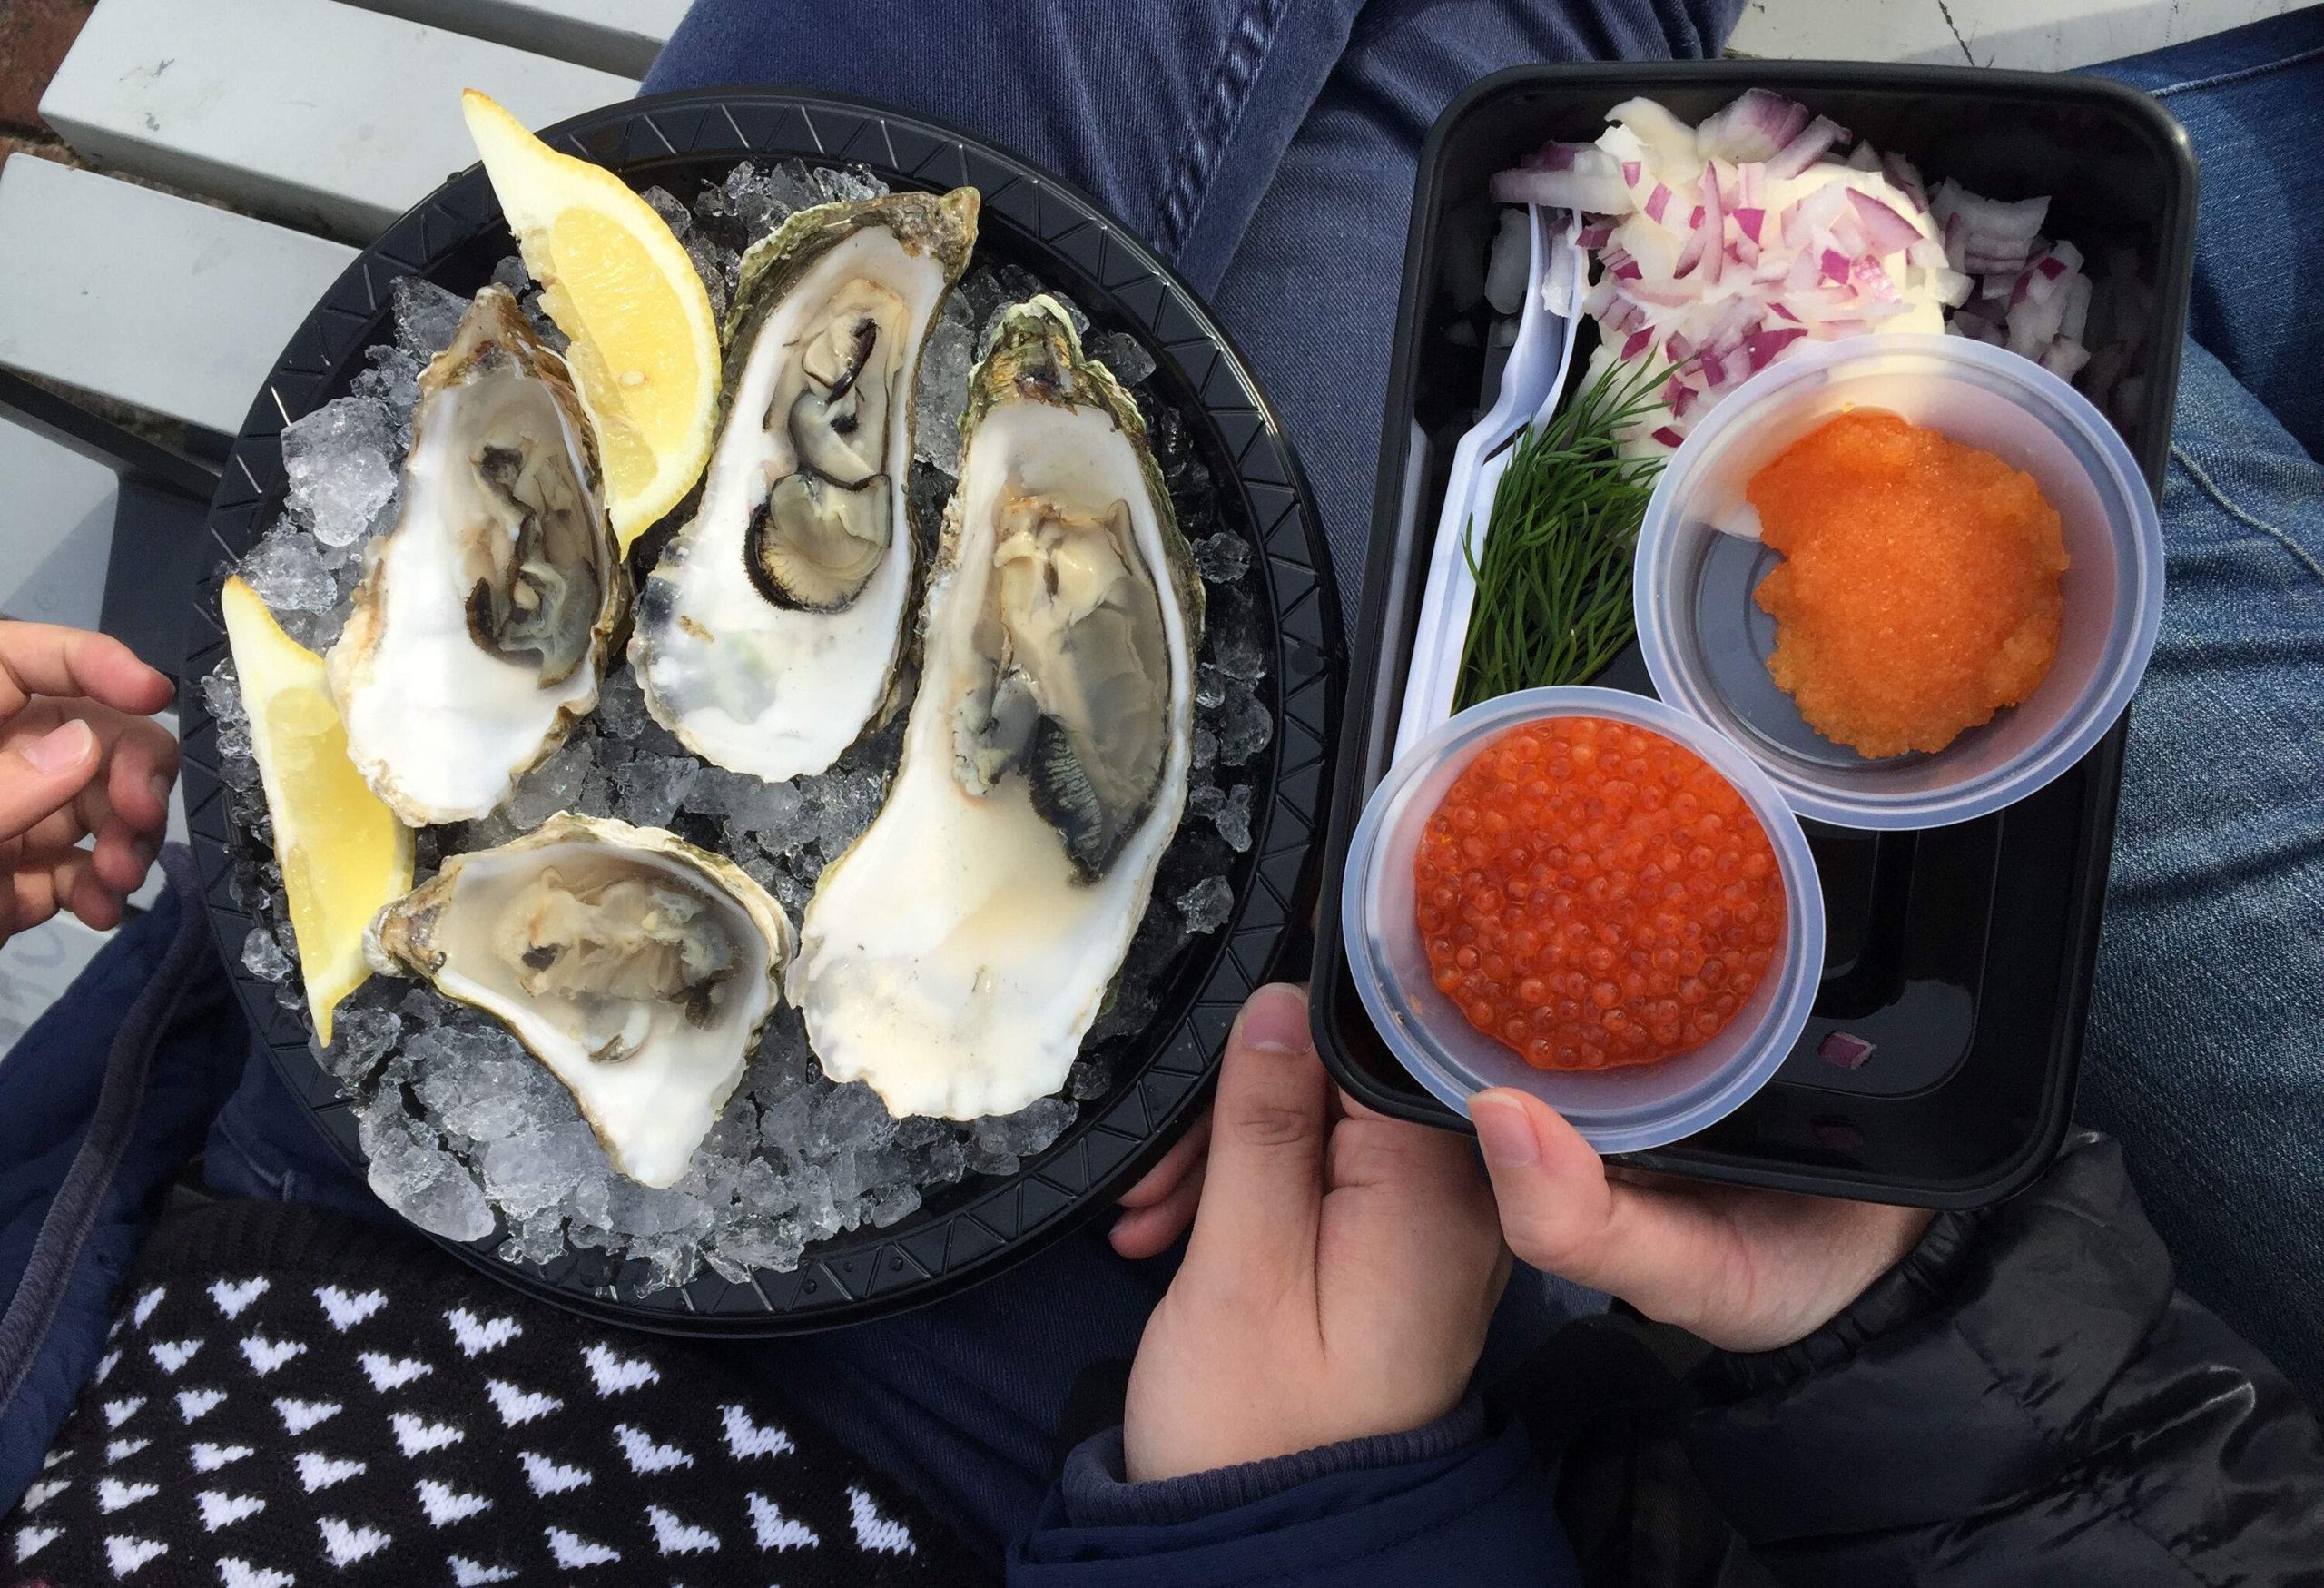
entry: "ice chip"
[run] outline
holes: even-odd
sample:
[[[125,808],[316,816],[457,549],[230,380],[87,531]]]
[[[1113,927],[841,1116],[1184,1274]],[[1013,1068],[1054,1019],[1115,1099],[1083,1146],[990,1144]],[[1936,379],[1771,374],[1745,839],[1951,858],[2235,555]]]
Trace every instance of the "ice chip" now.
[[[922,1198],[920,1188],[908,1180],[894,1180],[883,1184],[868,1192],[865,1198],[867,1221],[876,1228],[886,1228],[899,1222],[920,1208]]]
[[[970,330],[958,320],[940,316],[923,340],[917,381],[913,435],[916,458],[949,474],[957,474],[960,450],[960,427],[967,401],[969,377],[976,357],[976,342]]]
[[[419,276],[399,277],[391,290],[391,301],[398,343],[408,351],[429,359],[451,344],[460,319],[469,306],[469,301]]]
[[[890,191],[885,183],[873,175],[867,166],[853,163],[836,168],[818,168],[813,173],[818,187],[825,202],[862,202],[884,196]]]
[[[1273,715],[1247,686],[1238,684],[1230,688],[1224,705],[1218,734],[1217,756],[1223,765],[1241,765],[1246,764],[1271,742],[1273,728]]]
[[[1105,1058],[1085,1058],[1076,1063],[1068,1076],[1066,1095],[1078,1101],[1088,1101],[1103,1098],[1111,1089],[1113,1078],[1113,1065]]]
[[[603,735],[615,740],[633,739],[651,724],[641,688],[633,672],[625,666],[606,678],[601,686],[596,720]]]
[[[289,976],[292,968],[290,957],[284,953],[272,933],[262,927],[253,927],[246,936],[241,960],[242,964],[251,973],[271,982],[283,982]]]
[[[1195,699],[1197,708],[1213,710],[1224,704],[1226,693],[1226,678],[1216,665],[1206,661],[1198,665]]]
[[[483,1151],[481,1164],[487,1193],[504,1213],[521,1218],[532,1216],[558,1203],[587,1176],[603,1173],[607,1160],[589,1127],[576,1121],[522,1131],[493,1140]]]
[[[799,788],[793,783],[772,783],[750,774],[705,765],[686,784],[682,804],[685,810],[727,818],[729,827],[745,833],[777,833],[797,820],[803,802]]]
[[[1215,826],[1230,849],[1238,853],[1246,852],[1251,847],[1252,836],[1253,786],[1244,784],[1228,791],[1219,807],[1211,814]]]
[[[354,395],[379,400],[386,414],[390,442],[389,462],[399,464],[411,439],[411,416],[418,400],[418,381],[427,360],[393,343],[380,343],[365,350],[369,367],[357,375],[350,384]]]
[[[543,1212],[513,1224],[508,1238],[497,1249],[496,1255],[506,1261],[544,1265],[560,1256],[566,1248],[566,1221],[562,1214],[553,1210]]]
[[[334,1014],[332,1044],[323,1052],[325,1068],[344,1083],[360,1084],[392,1049],[401,1034],[402,1022],[394,1011],[343,1005]]]
[[[290,525],[280,525],[259,542],[244,558],[238,571],[279,621],[292,613],[316,614],[329,609],[338,599],[337,581],[323,563],[319,547],[310,536]]]
[[[847,1146],[876,1148],[894,1139],[898,1124],[877,1095],[868,1085],[859,1081],[835,1087],[823,1096],[810,1125],[807,1143],[812,1150],[828,1153]]]
[[[1240,579],[1249,570],[1251,557],[1249,546],[1238,535],[1223,531],[1206,538],[1194,545],[1195,565],[1202,578],[1212,583],[1231,583]]]
[[[1203,880],[1179,896],[1177,902],[1189,931],[1198,934],[1215,932],[1226,923],[1231,913],[1234,900],[1231,887],[1224,877],[1213,876]]]
[[[664,188],[655,184],[640,192],[639,195],[667,224],[675,236],[682,242],[687,241],[694,226],[694,216],[690,211]]]
[[[230,656],[221,661],[202,681],[199,687],[205,707],[221,730],[245,723],[247,719],[232,661]]]
[[[704,285],[709,298],[714,320],[723,323],[728,311],[729,292],[726,261],[731,255],[706,238],[694,237],[685,240],[685,251]]]
[[[470,1172],[448,1152],[408,1134],[384,1143],[384,1150],[370,1152],[366,1179],[374,1193],[392,1209],[423,1229],[448,1239],[470,1242],[492,1233],[496,1221],[491,1207]]]
[[[519,255],[513,254],[503,257],[496,262],[490,276],[492,281],[520,296],[531,287],[532,283]]]
[[[623,819],[642,826],[666,827],[677,810],[688,783],[702,764],[691,756],[644,756],[617,767],[614,773],[615,811]]]
[[[553,814],[578,807],[586,774],[591,770],[595,735],[577,731],[537,767],[520,778],[498,814],[518,833],[531,832]]]
[[[976,1135],[979,1144],[1022,1157],[1033,1156],[1048,1149],[1078,1113],[1076,1103],[1061,1097],[1045,1097],[1012,1114],[990,1117],[976,1122]]]
[[[1094,357],[1108,367],[1125,386],[1135,386],[1153,374],[1157,367],[1155,359],[1137,338],[1124,331],[1111,331],[1094,339],[1090,348]]]

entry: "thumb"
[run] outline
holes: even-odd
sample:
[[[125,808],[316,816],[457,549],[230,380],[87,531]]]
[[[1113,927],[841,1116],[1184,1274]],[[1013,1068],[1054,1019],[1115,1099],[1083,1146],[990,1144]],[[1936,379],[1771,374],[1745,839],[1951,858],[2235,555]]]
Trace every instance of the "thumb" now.
[[[99,767],[100,756],[94,733],[86,722],[72,717],[42,736],[19,746],[0,764],[0,842],[18,838],[70,802],[89,784]]]
[[[1602,1159],[1564,1119],[1531,1094],[1502,1087],[1472,1097],[1470,1109],[1510,1249],[1525,1262],[1570,1280],[1616,1295],[1651,1317],[1686,1324],[1716,1284],[1728,1255],[1717,1223],[1696,1202],[1650,1188],[1609,1181]]]
[[[1312,1272],[1327,1138],[1330,1081],[1313,1049],[1305,994],[1294,985],[1274,984],[1260,988],[1246,1002],[1227,1041],[1214,1110],[1206,1188],[1189,1248],[1189,1265],[1226,1261],[1257,1273]]]

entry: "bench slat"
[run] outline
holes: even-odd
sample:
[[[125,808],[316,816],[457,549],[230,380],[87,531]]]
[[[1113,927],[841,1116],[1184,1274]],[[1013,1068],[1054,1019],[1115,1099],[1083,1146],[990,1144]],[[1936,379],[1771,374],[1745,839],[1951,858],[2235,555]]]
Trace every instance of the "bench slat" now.
[[[95,628],[101,619],[119,486],[111,469],[25,426],[0,418],[0,617]]]
[[[361,7],[629,77],[642,77],[688,8],[686,0],[348,0]]]
[[[295,330],[355,254],[344,245],[20,153],[0,170],[0,363],[232,435]]]
[[[635,94],[635,80],[326,0],[101,0],[41,101],[42,115],[89,158],[301,227],[367,242],[452,173],[474,163],[458,99],[465,86],[489,92],[527,124],[539,126]]]
[[[2145,52],[2282,14],[2311,0],[1796,0],[1747,6],[1729,42],[1736,53],[1768,58],[1811,58],[1961,64],[2043,71],[2065,71]]]

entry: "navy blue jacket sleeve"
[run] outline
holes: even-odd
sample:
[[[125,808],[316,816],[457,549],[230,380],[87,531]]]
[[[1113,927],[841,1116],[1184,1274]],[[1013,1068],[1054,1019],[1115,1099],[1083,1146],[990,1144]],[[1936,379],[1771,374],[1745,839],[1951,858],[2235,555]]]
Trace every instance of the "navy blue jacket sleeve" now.
[[[32,1478],[84,1384],[100,1372],[115,1289],[133,1259],[158,1189],[195,1149],[241,1070],[248,1037],[216,962],[191,855],[174,844],[162,856],[172,887],[153,911],[123,928],[121,937],[20,1040],[0,1068],[0,1293],[8,1297],[0,1322],[0,1511],[14,1504]]]
[[[1497,1588],[1571,1588],[1581,1581],[1552,1506],[1551,1491],[1521,1426],[1486,1435],[1482,1414],[1473,1405],[1422,1434],[1364,1441],[1164,1483],[1122,1483],[1118,1428],[1078,1446],[1032,1531],[1009,1553],[1009,1588],[1224,1588],[1246,1583],[1285,1588],[1404,1588],[1413,1583],[1492,1583]]]

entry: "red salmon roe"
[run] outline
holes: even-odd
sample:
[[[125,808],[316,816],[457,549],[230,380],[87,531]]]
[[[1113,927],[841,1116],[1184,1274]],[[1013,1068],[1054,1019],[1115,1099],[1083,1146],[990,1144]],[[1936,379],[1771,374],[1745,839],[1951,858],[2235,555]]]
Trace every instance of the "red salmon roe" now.
[[[1541,1070],[1594,1070],[1652,1062],[1696,1048],[1716,1036],[1748,1001],[1774,959],[1785,930],[1784,888],[1769,839],[1739,793],[1692,751],[1652,731],[1594,717],[1564,717],[1521,725],[1492,739],[1449,790],[1428,823],[1415,855],[1416,912],[1435,983],[1475,1025]]]

